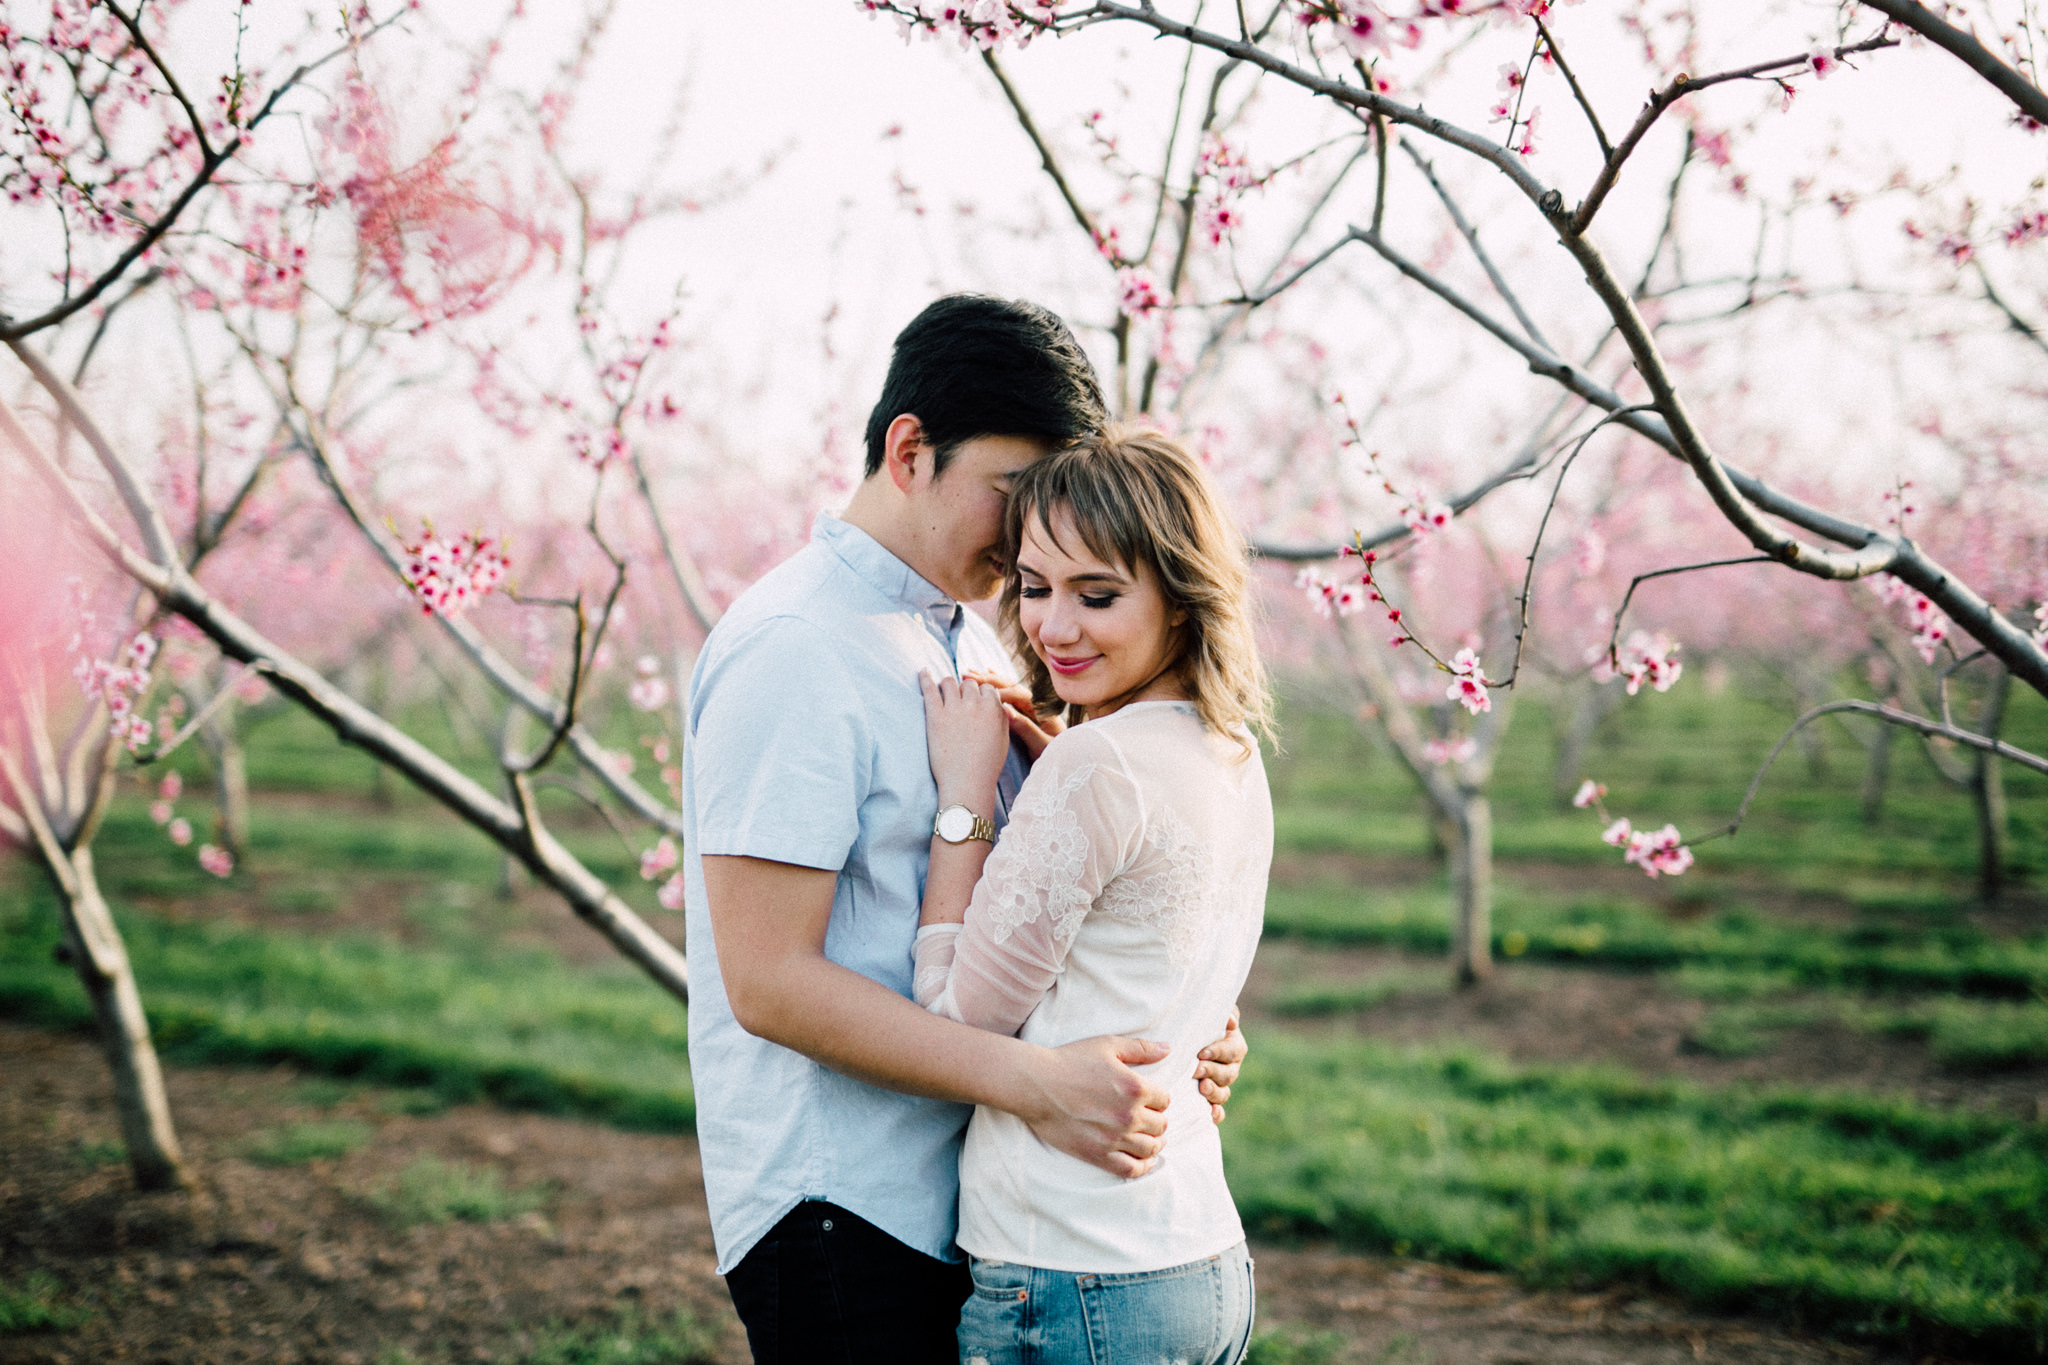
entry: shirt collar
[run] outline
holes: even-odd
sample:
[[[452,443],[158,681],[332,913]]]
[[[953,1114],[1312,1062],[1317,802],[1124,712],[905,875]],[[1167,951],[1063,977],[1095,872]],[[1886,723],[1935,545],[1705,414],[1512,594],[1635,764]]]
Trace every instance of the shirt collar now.
[[[948,635],[959,626],[963,609],[957,602],[928,581],[864,531],[827,511],[821,511],[814,523],[812,539],[838,556],[858,577],[907,610],[923,615],[940,633]]]

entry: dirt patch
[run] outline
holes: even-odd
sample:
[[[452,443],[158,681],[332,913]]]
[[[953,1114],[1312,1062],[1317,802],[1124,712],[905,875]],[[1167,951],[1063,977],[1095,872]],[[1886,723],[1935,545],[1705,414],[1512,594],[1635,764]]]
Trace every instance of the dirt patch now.
[[[116,1133],[105,1070],[88,1040],[0,1024],[0,1281],[19,1289],[36,1271],[55,1279],[55,1304],[90,1314],[71,1330],[0,1336],[0,1365],[91,1365],[119,1360],[174,1365],[264,1361],[308,1365],[372,1365],[400,1350],[426,1361],[521,1361],[548,1323],[602,1323],[628,1310],[652,1321],[686,1310],[703,1324],[719,1362],[745,1362],[745,1343],[714,1266],[695,1143],[471,1106],[433,1114],[392,1113],[394,1095],[275,1071],[173,1068],[168,1086],[199,1189],[195,1194],[137,1195],[111,1152]],[[1587,1296],[1527,1291],[1503,1276],[1313,1247],[1256,1246],[1264,1323],[1340,1334],[1342,1362],[1726,1362],[1753,1365],[1905,1360],[1748,1320],[1693,1315],[1662,1300],[1619,1291]],[[505,1191],[541,1191],[540,1207],[500,1221],[399,1226],[376,1202],[421,1155],[494,1172]],[[356,1126],[358,1149],[286,1165],[264,1165],[250,1157],[268,1137],[302,1123]]]
[[[1610,1062],[1647,1076],[1678,1076],[1709,1084],[1739,1082],[1837,1087],[1909,1094],[1931,1104],[1988,1107],[2028,1118],[2048,1118],[2048,1068],[1979,1075],[1945,1070],[1922,1041],[1866,1033],[1829,1022],[1778,1029],[1760,1053],[1723,1058],[1699,1052],[1692,1040],[1709,1006],[1655,975],[1612,973],[1538,962],[1502,962],[1484,986],[1452,991],[1442,960],[1380,949],[1342,949],[1270,939],[1262,944],[1243,998],[1251,1025],[1270,1020],[1273,1001],[1307,983],[1343,983],[1396,975],[1425,978],[1441,969],[1446,986],[1439,991],[1426,988],[1325,1020],[1287,1019],[1290,1030],[1321,1028],[1401,1044],[1465,1041],[1520,1061],[1553,1063]]]

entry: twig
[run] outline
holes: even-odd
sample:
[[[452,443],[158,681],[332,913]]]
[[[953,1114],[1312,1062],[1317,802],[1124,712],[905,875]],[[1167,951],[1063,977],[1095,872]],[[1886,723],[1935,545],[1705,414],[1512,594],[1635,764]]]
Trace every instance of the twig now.
[[[1566,79],[1575,98],[1588,119],[1604,158],[1612,158],[1614,150],[1607,137],[1596,112],[1565,59],[1561,49],[1539,13],[1535,18],[1535,22],[1546,46]]]
[[[1752,555],[1664,568],[1636,575],[1625,593],[1613,622],[1607,654],[1610,664],[1617,659],[1618,639],[1623,620],[1637,588],[1643,583],[1652,579],[1696,571],[1746,564],[1774,562],[1769,555]]]
[[[153,764],[167,758],[199,731],[232,697],[234,690],[248,675],[268,672],[266,664],[259,659],[246,662],[220,685],[215,695],[208,701],[168,740],[154,748],[144,763]]]
[[[1773,71],[1806,66],[1811,62],[1809,53],[1753,64],[1746,67],[1697,78],[1682,73],[1652,95],[1621,142],[1608,155],[1590,191],[1569,219],[1569,233],[1581,237],[1614,185],[1626,161],[1659,117],[1681,98],[1712,86],[1736,80],[1753,79]],[[1836,47],[1832,53],[1837,59],[1898,45],[1898,41],[1881,34],[1856,44]]]
[[[1510,689],[1518,678],[1526,638],[1530,624],[1534,574],[1542,541],[1571,467],[1595,434],[1609,424],[1620,420],[1633,409],[1623,409],[1605,415],[1577,438],[1570,452],[1564,459],[1528,552],[1522,589],[1518,599],[1514,646],[1510,667],[1504,679],[1494,686]]]
[[[1508,306],[1530,339],[1546,349],[1552,349],[1480,241],[1477,228],[1466,218],[1458,204],[1436,174],[1433,166],[1405,137],[1399,144],[1425,177],[1501,298]]]
[[[1694,844],[1737,834],[1770,768],[1794,736],[1806,725],[1826,715],[1849,712],[1871,716],[1884,722],[1916,731],[1922,735],[1943,738],[2008,760],[2035,771],[2048,774],[2048,758],[2018,749],[2000,740],[1963,730],[1946,721],[1937,721],[1888,706],[1861,700],[1842,700],[1815,707],[1798,718],[1779,739],[1752,780],[1733,820],[1726,826],[1687,842]]]

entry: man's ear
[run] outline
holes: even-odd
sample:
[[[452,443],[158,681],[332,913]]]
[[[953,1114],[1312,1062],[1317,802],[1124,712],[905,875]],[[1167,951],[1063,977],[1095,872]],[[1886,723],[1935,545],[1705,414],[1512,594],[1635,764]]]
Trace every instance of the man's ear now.
[[[917,462],[920,455],[929,453],[921,420],[914,415],[906,413],[894,417],[885,434],[884,467],[895,486],[903,493],[909,493],[915,481]]]

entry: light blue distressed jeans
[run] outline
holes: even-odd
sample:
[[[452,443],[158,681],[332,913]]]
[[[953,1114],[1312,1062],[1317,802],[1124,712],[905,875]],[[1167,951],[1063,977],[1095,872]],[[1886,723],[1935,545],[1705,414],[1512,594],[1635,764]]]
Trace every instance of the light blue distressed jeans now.
[[[1244,1242],[1223,1253],[1169,1269],[1129,1274],[1085,1274],[1047,1270],[1006,1262],[970,1259],[973,1291],[963,1308],[958,1334],[961,1365],[1238,1365],[1248,1350],[1254,1315],[1252,1262]]]

